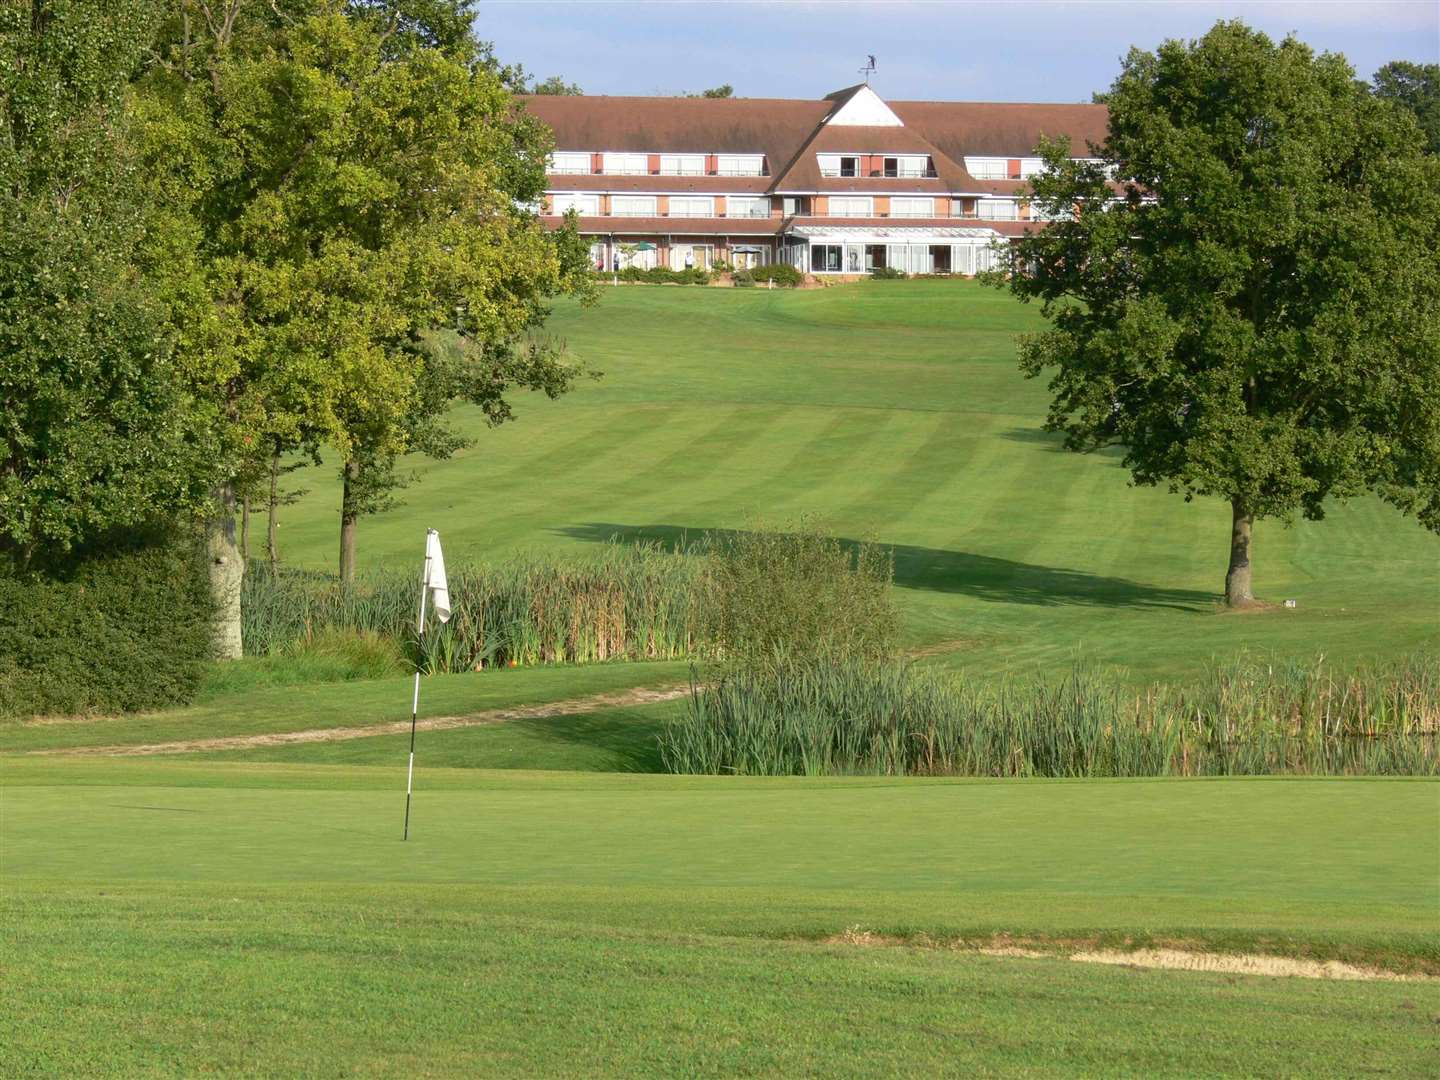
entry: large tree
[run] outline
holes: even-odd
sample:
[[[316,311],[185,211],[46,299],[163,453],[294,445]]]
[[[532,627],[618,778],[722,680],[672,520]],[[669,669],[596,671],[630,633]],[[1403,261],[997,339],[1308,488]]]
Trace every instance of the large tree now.
[[[542,298],[580,280],[564,242],[547,234],[525,206],[544,188],[545,129],[513,107],[504,71],[470,35],[470,0],[290,0],[275,2],[176,0],[141,90],[149,107],[152,163],[191,231],[191,249],[176,255],[175,302],[197,385],[220,401],[225,422],[228,470],[211,533],[218,593],[227,604],[227,654],[239,654],[238,585],[243,567],[235,544],[234,491],[267,467],[276,450],[332,445],[358,485],[368,464],[405,452],[422,395],[427,333],[446,326],[475,343],[468,357],[495,395],[532,375],[492,361],[544,313]],[[354,573],[354,514],[342,529],[342,574]],[[536,365],[566,366],[548,353]]]
[[[1375,95],[1401,105],[1414,113],[1426,138],[1430,153],[1440,154],[1440,63],[1421,64],[1405,61],[1394,61],[1383,66],[1373,75],[1372,84]]]
[[[22,565],[57,556],[106,534],[197,513],[203,507],[214,461],[209,405],[187,391],[166,309],[147,267],[146,249],[167,242],[166,223],[145,189],[126,88],[156,18],[154,7],[141,3],[114,5],[93,0],[10,0],[0,5],[0,552]]]
[[[1132,50],[1108,94],[1109,134],[1091,162],[1071,160],[1065,143],[1045,144],[1046,171],[1032,180],[1036,202],[1058,221],[1013,243],[1005,282],[1022,300],[1040,300],[1053,328],[1021,341],[1021,367],[1030,376],[1053,371],[1048,428],[1063,432],[1072,451],[1120,445],[1134,482],[1227,501],[1232,523],[1225,598],[1232,607],[1252,604],[1251,537],[1257,519],[1321,518],[1327,502],[1373,491],[1440,531],[1440,163],[1426,154],[1413,118],[1368,93],[1341,56],[1316,54],[1292,37],[1277,43],[1237,22],[1226,22],[1195,42],[1166,41],[1155,53]]]

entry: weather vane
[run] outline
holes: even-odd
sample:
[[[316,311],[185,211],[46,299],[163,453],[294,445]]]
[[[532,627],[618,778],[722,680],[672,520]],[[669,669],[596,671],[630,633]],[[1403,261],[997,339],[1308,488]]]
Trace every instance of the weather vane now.
[[[863,68],[859,69],[859,73],[863,75],[866,84],[868,85],[870,77],[876,69],[876,60],[874,54],[867,54],[867,63]]]

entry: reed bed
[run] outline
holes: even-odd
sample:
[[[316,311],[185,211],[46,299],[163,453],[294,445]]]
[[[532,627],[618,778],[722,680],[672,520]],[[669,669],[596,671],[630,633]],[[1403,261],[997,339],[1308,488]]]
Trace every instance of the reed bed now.
[[[419,586],[415,575],[389,572],[362,577],[347,587],[327,576],[256,565],[247,572],[242,599],[246,652],[263,656],[293,650],[332,632],[372,634],[394,641],[425,673],[450,673],[498,666],[688,658],[701,655],[702,566],[682,554],[653,547],[610,545],[593,556],[563,561],[522,558],[494,565],[453,567],[448,574],[453,613],[448,624],[431,623],[422,642],[415,633]]]
[[[1153,686],[1139,693],[1078,667],[1057,684],[1036,679],[985,685],[897,663],[845,657],[811,657],[728,669],[709,685],[694,685],[686,713],[665,728],[661,740],[663,766],[671,772],[764,775],[918,775],[1008,777],[1100,777],[1304,774],[1433,775],[1440,773],[1440,657],[1426,656],[1339,674],[1322,663],[1276,666],[1243,661],[1217,667],[1192,687]]]

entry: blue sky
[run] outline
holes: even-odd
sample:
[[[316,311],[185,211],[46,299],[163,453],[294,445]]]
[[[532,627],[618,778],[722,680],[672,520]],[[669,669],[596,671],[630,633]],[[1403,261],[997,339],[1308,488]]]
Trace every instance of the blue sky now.
[[[1317,50],[1343,52],[1363,78],[1388,60],[1440,61],[1440,0],[1248,0],[1070,0],[520,0],[479,0],[479,36],[494,42],[499,58],[539,76],[560,75],[592,94],[674,94],[730,82],[741,97],[816,97],[856,82],[867,52],[877,55],[878,69],[872,81],[880,95],[897,99],[1083,101],[1112,81],[1122,56],[1132,44],[1150,49],[1167,37],[1197,37],[1218,19],[1238,17],[1276,37],[1292,31]]]

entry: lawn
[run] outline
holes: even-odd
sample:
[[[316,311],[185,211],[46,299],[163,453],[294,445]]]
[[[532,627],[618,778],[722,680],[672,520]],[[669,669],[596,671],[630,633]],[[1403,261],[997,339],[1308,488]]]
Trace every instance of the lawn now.
[[[411,841],[399,841],[408,732],[381,727],[409,719],[409,678],[303,682],[309,660],[291,657],[226,667],[194,706],[148,715],[0,725],[0,895],[6,1008],[0,1011],[0,1075],[958,1075],[1433,1075],[1440,1021],[1440,980],[1342,982],[1097,966],[1065,959],[1074,947],[1158,945],[1339,960],[1440,976],[1440,783],[1417,780],[1287,778],[1097,781],[657,776],[656,733],[679,703],[632,703],[613,696],[684,683],[686,663],[538,667],[426,679],[420,714],[436,718],[613,695],[582,712],[421,733]],[[1039,325],[1035,313],[969,282],[877,282],[812,292],[619,288],[593,310],[561,305],[551,326],[605,376],[559,401],[521,400],[519,422],[491,431],[461,412],[478,443],[449,462],[424,464],[402,507],[361,523],[362,562],[412,566],[426,526],[441,528],[451,563],[537,549],[581,552],[614,538],[667,540],[815,511],[839,533],[893,545],[906,645],[970,675],[1063,671],[1077,655],[1145,679],[1181,680],[1242,649],[1341,664],[1440,645],[1440,542],[1372,499],[1337,508],[1326,522],[1258,528],[1258,589],[1300,607],[1234,617],[1216,611],[1229,520],[1223,506],[1130,487],[1114,456],[1070,456],[1040,429],[1046,392],[1015,372],[1013,335]],[[329,466],[300,481],[312,491],[283,515],[282,554],[292,564],[329,568],[336,543],[337,489]],[[65,757],[55,752],[344,727],[363,737],[150,757]],[[968,946],[1002,937],[1047,953],[1038,959],[981,955]],[[857,945],[853,927],[901,944]]]
[[[755,514],[779,523],[807,510],[823,516],[839,535],[875,538],[894,547],[908,645],[950,645],[933,661],[978,671],[1053,669],[1080,655],[1124,668],[1139,678],[1178,679],[1238,650],[1349,662],[1440,643],[1440,540],[1374,499],[1338,506],[1323,522],[1262,523],[1256,531],[1257,589],[1269,600],[1296,599],[1298,608],[1238,617],[1215,611],[1228,556],[1228,507],[1131,486],[1115,454],[1072,455],[1041,429],[1047,397],[1043,382],[1024,380],[1015,367],[1014,335],[1041,326],[1039,313],[971,282],[872,282],[811,292],[633,287],[608,290],[597,308],[560,304],[549,326],[603,376],[556,402],[521,397],[515,423],[489,431],[472,412],[458,415],[477,443],[448,462],[416,462],[422,480],[404,494],[404,505],[360,524],[361,565],[414,562],[427,525],[441,529],[451,562],[547,548],[577,551],[613,537],[674,540],[710,529],[745,528]],[[289,562],[330,569],[338,544],[338,489],[330,466],[300,474],[310,493],[282,516],[282,555]]]
[[[1028,1073],[1239,1074],[1375,1070],[1417,1076],[1432,1063],[1440,983],[1338,983],[1092,967],[1058,959],[1010,959],[918,947],[864,948],[825,940],[849,927],[945,939],[1006,933],[1037,940],[1184,941],[1198,948],[1281,951],[1440,971],[1436,934],[1439,785],[1420,781],[1317,780],[1050,782],[843,780],[809,781],[423,770],[409,844],[399,842],[399,769],[161,761],[9,760],[3,797],[8,1004],[0,1066],[94,1075],[174,1074],[212,1070],[333,1075],[482,1073],[647,1075]]]

